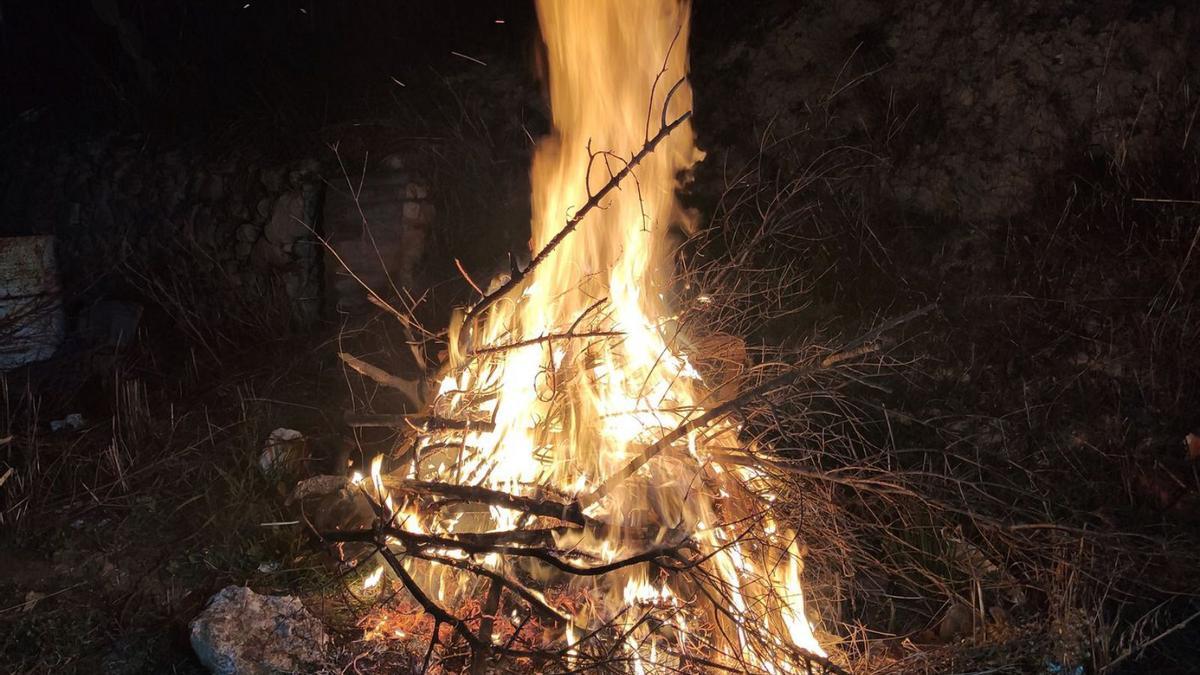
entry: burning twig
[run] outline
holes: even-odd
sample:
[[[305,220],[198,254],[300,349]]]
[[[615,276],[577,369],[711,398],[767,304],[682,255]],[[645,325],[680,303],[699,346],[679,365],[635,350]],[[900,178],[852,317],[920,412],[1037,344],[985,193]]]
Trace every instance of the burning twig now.
[[[653,444],[645,448],[640,454],[618,471],[611,475],[590,493],[579,499],[580,509],[585,510],[605,496],[618,485],[633,475],[658,454],[692,432],[703,428],[736,411],[748,402],[789,384],[802,377],[814,374],[820,371],[877,350],[877,345],[866,345],[828,356],[818,365],[795,369],[774,377],[733,399],[711,409],[701,415],[682,424]]]
[[[514,495],[478,486],[418,481],[407,481],[401,486],[419,493],[435,495],[463,501],[479,503],[513,509],[535,515],[553,518],[583,526],[589,523],[585,516],[580,512],[577,505]]]
[[[485,296],[464,314],[464,325],[480,316],[498,300],[520,285],[554,250],[565,238],[573,232],[587,215],[601,203],[603,199],[625,179],[665,138],[691,118],[693,112],[689,109],[672,121],[666,124],[666,103],[670,102],[669,94],[663,108],[663,125],[657,133],[645,143],[639,151],[596,192],[592,195],[566,224],[531,260],[526,268],[512,274],[507,282]],[[673,94],[683,83],[682,78],[671,90]]]
[[[421,428],[425,430],[465,430],[490,431],[494,430],[494,423],[480,420],[462,420],[450,419],[424,414],[372,414],[348,412],[342,417],[347,426],[359,428],[378,427],[400,429],[406,429]]]
[[[498,651],[505,654],[518,657],[541,656],[537,653],[501,647],[483,642],[473,633],[466,622],[450,613],[429,598],[406,570],[398,558],[385,546],[381,546],[379,552],[408,591],[427,613],[434,617],[436,622],[449,625],[475,649],[489,651]],[[436,640],[438,631],[435,623],[432,639]]]
[[[555,334],[549,334],[502,345],[476,348],[468,352],[472,355],[494,354],[506,351],[550,342],[580,339],[619,337],[625,334],[620,331],[606,330],[608,331],[591,331],[578,333],[570,332]]]

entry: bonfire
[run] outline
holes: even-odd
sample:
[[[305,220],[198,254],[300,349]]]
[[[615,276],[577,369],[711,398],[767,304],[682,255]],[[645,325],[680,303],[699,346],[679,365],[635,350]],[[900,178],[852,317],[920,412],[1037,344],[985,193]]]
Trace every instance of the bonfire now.
[[[372,526],[320,532],[327,542],[366,544],[378,562],[362,582],[369,588],[386,578],[416,605],[413,615],[383,608],[371,618],[373,636],[425,640],[421,669],[484,671],[498,662],[536,671],[812,673],[833,667],[814,630],[818,620],[803,598],[805,544],[791,513],[774,507],[778,488],[762,467],[772,452],[746,435],[741,414],[747,402],[784,390],[806,375],[852,361],[873,349],[866,343],[804,363],[735,371],[722,382],[701,374],[688,328],[672,310],[674,263],[672,230],[691,231],[693,218],[675,199],[680,180],[701,157],[691,129],[692,92],[687,79],[688,6],[675,0],[538,2],[554,130],[538,147],[532,168],[533,214],[530,263],[494,280],[452,318],[446,359],[431,384],[425,411],[402,417],[405,442],[391,457],[378,457],[352,481],[374,512]],[[397,379],[346,355],[347,362],[383,383]]]

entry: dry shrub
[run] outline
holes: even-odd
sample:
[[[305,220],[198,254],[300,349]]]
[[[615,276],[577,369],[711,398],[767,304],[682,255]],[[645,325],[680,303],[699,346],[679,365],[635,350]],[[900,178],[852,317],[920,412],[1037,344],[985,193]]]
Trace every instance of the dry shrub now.
[[[289,336],[293,331],[292,303],[281,275],[270,271],[231,274],[198,242],[185,238],[164,240],[153,247],[129,251],[120,265],[120,272],[144,299],[168,317],[172,326],[186,338],[188,343],[216,362],[251,347]]]
[[[1187,627],[1186,601],[1196,593],[1195,574],[1179,574],[1197,549],[1195,540],[1180,529],[1118,518],[1097,508],[1120,492],[1121,458],[1111,456],[1096,468],[1097,447],[1023,448],[1020,444],[1046,442],[1016,419],[992,414],[985,408],[932,419],[917,412],[937,407],[914,398],[943,396],[931,383],[933,367],[960,371],[963,383],[980,375],[950,337],[966,330],[993,330],[1003,319],[976,319],[964,330],[942,311],[897,327],[883,318],[860,320],[860,327],[830,311],[831,286],[859,280],[827,280],[823,262],[835,259],[856,241],[889,255],[856,206],[862,184],[831,185],[829,176],[853,174],[863,153],[848,149],[797,171],[782,170],[767,156],[729,181],[710,228],[685,244],[676,302],[700,369],[709,381],[737,383],[721,391],[743,390],[781,364],[809,363],[823,355],[881,337],[885,350],[866,365],[813,375],[777,397],[744,406],[745,434],[762,448],[763,466],[783,484],[777,504],[805,539],[808,593],[822,628],[855,672],[930,672],[1002,666],[1024,671],[1047,668],[1107,670],[1139,652],[1146,643]],[[1186,368],[1197,352],[1180,347],[1197,336],[1192,314],[1198,276],[1184,274],[1191,248],[1170,269],[1173,282],[1152,293],[1142,321],[1117,321],[1129,344],[1150,347],[1137,361],[1149,360],[1157,381],[1143,385],[1145,397],[1166,407],[1196,398]],[[1052,233],[1071,255],[1056,258],[1046,239],[1027,240],[1031,264],[1019,268],[1050,277],[1100,275],[1070,283],[1073,290],[1119,286],[1106,243],[1088,239],[1089,226],[1069,223]],[[1132,245],[1157,248],[1188,243],[1180,218],[1170,218],[1169,236]],[[1008,389],[991,391],[981,377],[969,402],[993,394],[1025,416],[1020,397]],[[1129,203],[1125,192],[1098,200],[1111,210]],[[1127,219],[1126,241],[1137,242],[1136,224]],[[1017,349],[1035,340],[1014,334]],[[1043,330],[1063,330],[1049,317]],[[1096,255],[1087,265],[1078,264],[1080,255]],[[880,297],[878,308],[901,296]],[[887,312],[903,316],[911,304]],[[1061,305],[1040,310],[1063,314]],[[1140,256],[1121,265],[1145,264]]]

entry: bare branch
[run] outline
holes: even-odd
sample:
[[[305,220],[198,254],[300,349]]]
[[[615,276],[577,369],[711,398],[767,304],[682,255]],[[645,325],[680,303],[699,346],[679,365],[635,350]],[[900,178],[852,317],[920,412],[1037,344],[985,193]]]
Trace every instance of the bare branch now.
[[[347,366],[378,384],[382,386],[394,389],[400,392],[411,402],[417,405],[422,405],[424,401],[424,396],[421,390],[420,380],[408,380],[387,372],[356,357],[345,352],[339,352],[338,356]]]
[[[569,219],[564,227],[532,259],[526,269],[512,275],[508,281],[492,292],[486,295],[477,303],[467,311],[464,317],[464,324],[478,317],[500,299],[519,286],[578,226],[586,216],[642,162],[662,141],[691,117],[692,113],[690,109],[668,124],[664,124],[657,134],[652,138],[599,190]]]

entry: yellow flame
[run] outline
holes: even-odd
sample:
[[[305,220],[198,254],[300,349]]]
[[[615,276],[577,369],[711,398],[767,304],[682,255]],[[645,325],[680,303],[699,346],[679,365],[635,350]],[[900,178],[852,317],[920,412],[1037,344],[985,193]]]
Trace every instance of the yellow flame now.
[[[465,411],[490,422],[460,434],[458,447],[428,437],[411,474],[533,497],[546,488],[563,495],[586,495],[605,485],[587,514],[607,524],[604,534],[555,535],[557,544],[608,563],[645,548],[645,532],[657,532],[656,544],[673,531],[686,532],[700,547],[711,577],[723,583],[725,606],[685,618],[697,589],[651,580],[647,564],[573,582],[591,601],[574,619],[580,627],[615,619],[628,627],[629,662],[637,673],[679,668],[670,655],[672,643],[636,617],[640,611],[674,611],[675,640],[681,651],[696,620],[725,626],[710,634],[735,636],[719,649],[768,672],[789,672],[786,659],[751,647],[747,630],[823,655],[803,606],[801,553],[794,534],[774,519],[755,524],[774,499],[764,475],[752,467],[726,467],[710,459],[706,446],[738,446],[740,428],[733,422],[719,422],[683,438],[623,481],[605,482],[652,444],[703,411],[709,392],[679,341],[682,328],[665,301],[671,275],[670,228],[691,229],[692,221],[675,199],[679,178],[702,157],[687,121],[671,132],[595,210],[545,258],[517,293],[493,305],[478,325],[463,325],[461,313],[451,327],[450,374],[440,380],[434,408],[450,418],[462,418]],[[692,108],[692,91],[686,80],[689,4],[675,0],[538,0],[554,132],[538,145],[531,170],[533,219],[531,245],[539,252],[561,231],[567,221],[667,123]],[[525,527],[530,516],[502,505],[421,519],[402,504],[401,527],[413,532],[502,531]],[[418,577],[441,600],[473,593],[468,574],[426,564]],[[378,456],[369,472],[374,490],[395,511],[383,485]],[[546,336],[585,332],[619,332],[619,337],[540,339]],[[463,346],[501,346],[523,344],[482,358]],[[575,624],[563,631],[572,662],[577,657]],[[724,523],[756,528],[753,547],[742,543],[742,531]],[[482,564],[500,571],[507,562],[493,553]],[[431,551],[457,560],[470,557],[459,549]],[[471,404],[472,395],[487,393],[487,400]]]
[[[377,566],[375,570],[363,580],[363,589],[370,589],[378,585],[382,577],[384,570],[383,566]]]
[[[568,623],[565,630],[565,640],[568,646],[567,653],[567,664],[568,668],[574,668],[576,659],[578,655],[578,651],[575,645],[578,638],[573,624]]]
[[[371,460],[370,471],[370,476],[375,492],[375,496],[382,501],[386,496],[382,480],[381,471],[383,455],[377,455]]]

